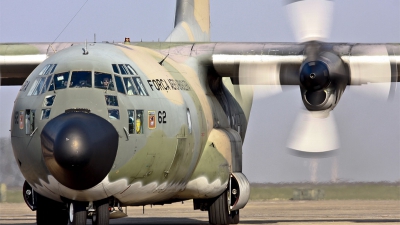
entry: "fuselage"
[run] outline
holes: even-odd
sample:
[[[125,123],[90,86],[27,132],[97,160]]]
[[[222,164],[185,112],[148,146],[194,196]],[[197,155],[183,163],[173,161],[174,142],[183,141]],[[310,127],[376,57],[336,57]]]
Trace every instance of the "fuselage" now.
[[[23,85],[14,105],[11,129],[12,141],[15,157],[26,180],[39,194],[59,201],[63,198],[81,201],[94,201],[113,196],[126,205],[140,205],[167,201],[175,199],[206,198],[217,196],[225,190],[231,172],[235,170],[235,160],[231,148],[225,141],[233,140],[228,133],[232,127],[238,127],[239,136],[235,140],[242,141],[247,123],[250,107],[244,107],[240,114],[243,118],[235,120],[239,126],[231,123],[235,121],[227,112],[222,102],[209,87],[209,73],[206,66],[201,64],[201,59],[185,54],[168,56],[161,64],[166,55],[151,48],[129,45],[101,44],[97,43],[86,46],[73,46],[62,51],[47,59],[34,70]],[[231,99],[235,99],[232,83],[227,79],[220,82]],[[251,106],[252,90],[242,91],[240,100]],[[102,176],[101,165],[109,171]],[[192,45],[179,47],[190,51]],[[74,117],[74,123],[64,122]],[[97,127],[90,124],[96,123]]]

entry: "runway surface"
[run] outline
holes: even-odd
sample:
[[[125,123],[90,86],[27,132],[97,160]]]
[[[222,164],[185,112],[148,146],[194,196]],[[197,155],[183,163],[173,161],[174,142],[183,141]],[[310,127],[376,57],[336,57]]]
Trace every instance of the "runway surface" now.
[[[240,213],[241,224],[272,224],[283,225],[324,224],[341,225],[360,224],[364,225],[369,224],[383,224],[387,225],[400,224],[400,201],[358,201],[354,200],[340,201],[251,201],[247,205]],[[143,213],[143,207],[128,207],[128,217],[120,219],[111,220],[111,224],[208,224],[208,219],[207,212],[194,211],[191,200],[183,203],[177,203],[161,206],[145,206]],[[0,224],[35,224],[35,212],[30,211],[28,207],[23,203],[2,203],[0,206]],[[91,224],[90,219],[87,224]]]

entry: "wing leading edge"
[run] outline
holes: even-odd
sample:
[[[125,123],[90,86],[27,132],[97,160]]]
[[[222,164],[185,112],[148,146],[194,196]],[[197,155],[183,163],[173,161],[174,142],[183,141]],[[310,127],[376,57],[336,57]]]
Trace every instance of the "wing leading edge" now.
[[[8,43],[4,44],[0,44],[0,86],[18,85],[22,85],[25,80],[34,69],[42,62],[50,56],[55,53],[65,48],[70,47],[73,43]]]
[[[212,54],[212,62],[218,74],[223,77],[231,77],[234,83],[241,84],[264,85],[299,85],[299,77],[300,69],[306,57],[304,52],[306,46],[302,44],[262,43],[257,44],[237,43],[217,43]],[[343,62],[350,77],[349,85],[360,85],[370,83],[387,83],[400,81],[400,45],[396,44],[338,44],[326,43],[322,45],[322,52],[329,52],[339,57]]]

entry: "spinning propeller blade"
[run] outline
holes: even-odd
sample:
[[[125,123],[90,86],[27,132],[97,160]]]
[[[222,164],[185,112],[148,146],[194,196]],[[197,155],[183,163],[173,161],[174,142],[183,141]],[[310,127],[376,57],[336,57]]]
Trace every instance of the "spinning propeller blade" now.
[[[299,42],[318,41],[322,41],[326,40],[329,36],[333,9],[333,1],[329,0],[286,0],[285,3],[285,8],[297,41]]]
[[[292,26],[297,41],[305,44],[305,59],[299,71],[292,76],[297,76],[300,81],[300,85],[303,102],[306,108],[299,112],[298,117],[288,141],[288,148],[293,150],[298,154],[302,153],[306,156],[311,154],[326,153],[339,148],[339,141],[335,121],[331,111],[335,105],[332,94],[337,96],[336,85],[344,89],[346,85],[342,76],[336,76],[346,74],[343,70],[340,58],[333,54],[321,50],[321,42],[327,39],[329,35],[333,8],[333,1],[325,0],[306,0],[302,1],[294,0],[289,0],[285,2],[285,8]]]
[[[319,155],[314,153],[323,153],[327,154],[332,151],[338,149],[340,145],[339,143],[339,139],[333,112],[325,111],[317,111],[313,112],[305,109],[301,109],[299,113],[289,138],[287,147],[295,151],[290,152],[300,156],[309,157],[307,156],[314,157]]]

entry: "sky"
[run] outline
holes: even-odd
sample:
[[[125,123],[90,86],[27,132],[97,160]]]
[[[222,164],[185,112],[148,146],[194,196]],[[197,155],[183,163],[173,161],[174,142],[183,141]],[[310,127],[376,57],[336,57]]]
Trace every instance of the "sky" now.
[[[330,181],[333,167],[337,166],[337,177],[343,181],[400,181],[400,90],[391,102],[361,94],[360,89],[373,94],[376,89],[372,84],[366,87],[348,87],[334,112],[337,123],[341,145],[336,157],[321,159],[308,159],[295,157],[286,152],[287,139],[302,103],[298,87],[290,88],[281,94],[267,98],[259,97],[255,98],[249,123],[249,127],[243,148],[244,172],[251,182],[293,182],[314,180],[323,182]],[[173,29],[175,8],[175,1],[137,0],[118,0],[114,1],[98,0],[89,0],[71,22],[70,21],[85,2],[81,0],[62,1],[58,0],[1,0],[0,5],[0,43],[15,42],[77,42],[92,41],[95,33],[97,41],[111,41],[122,42],[125,37],[130,37],[131,41],[163,41]],[[296,42],[281,1],[253,0],[219,0],[211,2],[211,40],[217,42]],[[400,43],[400,0],[336,0],[332,19],[331,34],[327,42],[362,43]],[[18,87],[0,87],[0,136],[9,136],[9,122],[13,102],[18,91]],[[317,168],[317,172],[313,172],[312,168]],[[255,95],[260,96],[258,89]]]

